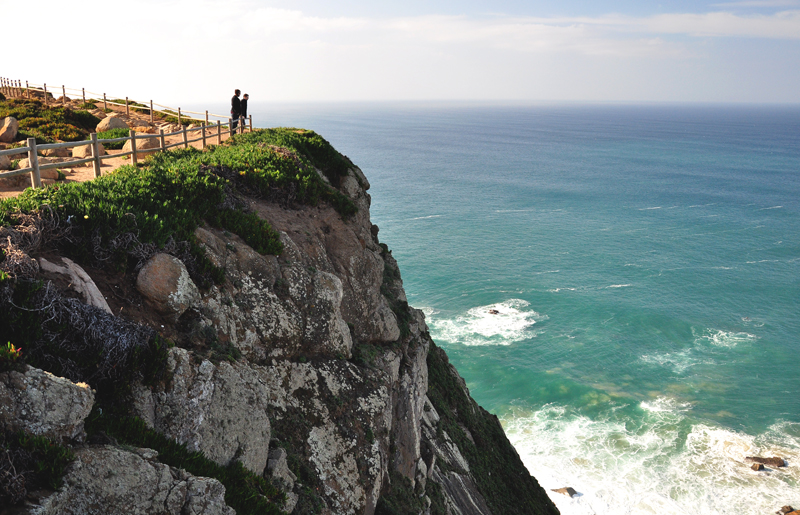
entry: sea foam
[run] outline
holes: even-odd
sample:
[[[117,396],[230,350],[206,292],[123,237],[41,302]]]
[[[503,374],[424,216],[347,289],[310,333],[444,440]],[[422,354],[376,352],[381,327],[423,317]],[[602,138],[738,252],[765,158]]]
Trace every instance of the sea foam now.
[[[508,345],[535,336],[533,325],[548,318],[528,308],[530,303],[519,299],[511,299],[504,302],[471,308],[466,313],[458,315],[453,318],[439,318],[432,313],[428,321],[434,340],[450,343],[458,343],[471,346],[486,345]]]
[[[782,506],[800,501],[800,467],[795,466],[800,456],[800,424],[777,423],[759,435],[751,435],[692,420],[690,406],[677,400],[662,397],[640,403],[637,415],[629,419],[612,415],[621,406],[612,406],[607,415],[591,419],[578,413],[574,408],[551,404],[534,411],[517,410],[501,419],[508,435],[529,470],[540,482],[563,515],[585,515],[650,514],[683,515],[687,513],[710,515],[771,513]],[[788,460],[789,467],[755,473],[745,458],[752,455],[781,456]],[[566,486],[572,487],[580,494],[572,498],[551,491]]]

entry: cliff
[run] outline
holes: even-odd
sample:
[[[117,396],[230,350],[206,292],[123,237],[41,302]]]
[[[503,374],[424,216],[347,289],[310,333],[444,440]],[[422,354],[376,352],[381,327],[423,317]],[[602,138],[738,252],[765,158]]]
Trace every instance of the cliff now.
[[[520,461],[496,418],[473,402],[463,380],[431,339],[422,313],[407,304],[399,268],[369,217],[369,183],[362,172],[312,131],[270,130],[243,136],[206,152],[184,151],[154,157],[138,169],[131,167],[89,183],[49,188],[0,205],[0,291],[1,343],[9,342],[0,355],[0,425],[6,457],[0,463],[0,513],[72,514],[99,513],[171,513],[491,514],[556,514],[556,509]]]

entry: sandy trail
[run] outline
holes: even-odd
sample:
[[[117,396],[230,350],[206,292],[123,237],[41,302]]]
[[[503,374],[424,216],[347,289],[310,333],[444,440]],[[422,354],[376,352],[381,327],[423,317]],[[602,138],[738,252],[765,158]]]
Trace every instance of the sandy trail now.
[[[61,170],[66,176],[65,180],[55,182],[59,184],[74,182],[84,182],[94,179],[94,170],[91,162],[84,165],[70,167],[66,165]],[[28,174],[22,176],[17,180],[0,180],[0,200],[17,196],[30,186],[30,179]],[[108,105],[115,112],[107,114],[117,116],[130,125],[133,122],[146,123],[155,129],[155,133],[158,133],[158,128],[166,123],[156,119],[154,124],[150,124],[150,116],[131,111],[129,116],[126,116],[124,107]],[[112,172],[122,166],[131,163],[130,156],[115,158],[109,158],[101,160],[101,174],[104,175]],[[216,126],[210,126],[207,130],[207,136],[206,141],[207,145],[217,144]],[[184,141],[181,134],[166,137],[165,141],[167,145]],[[223,128],[220,139],[224,142],[229,138],[230,133]],[[200,137],[200,131],[188,134],[187,139],[195,139]],[[189,146],[200,149],[202,148],[202,141],[189,143]],[[122,153],[122,150],[107,150],[106,154],[110,156]],[[71,107],[76,110],[79,103],[73,101]],[[174,132],[177,128],[169,130],[165,129],[165,132]],[[139,157],[140,163],[147,157]],[[14,157],[19,158],[28,156],[19,155]],[[184,146],[179,146],[169,150],[173,150]],[[47,184],[52,181],[43,181]]]

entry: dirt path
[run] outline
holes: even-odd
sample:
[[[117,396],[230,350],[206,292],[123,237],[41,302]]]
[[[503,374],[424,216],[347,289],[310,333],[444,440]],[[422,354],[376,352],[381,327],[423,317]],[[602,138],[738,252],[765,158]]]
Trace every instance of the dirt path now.
[[[126,116],[124,107],[108,105],[115,112],[106,114],[99,110],[90,111],[96,116],[101,117],[113,115],[118,117],[139,131],[154,134],[158,133],[159,128],[163,128],[165,132],[175,132],[179,127],[156,119],[155,123],[151,124],[149,115],[138,113],[131,111],[130,116]],[[17,196],[23,191],[30,186],[30,176],[26,174],[9,179],[0,179],[0,200]],[[80,182],[91,181],[94,177],[94,169],[91,163],[83,165],[70,167],[66,166],[60,169],[66,178],[56,183]],[[101,174],[105,175],[126,164],[130,164],[130,156],[115,158],[109,158],[101,161]],[[211,126],[207,132],[207,145],[217,144],[216,127]],[[164,138],[167,145],[184,141],[181,134]],[[198,149],[202,149],[202,141],[197,141],[188,145]],[[226,141],[229,137],[229,132],[222,129],[221,141]],[[106,150],[107,155],[122,154],[122,150]],[[70,102],[67,106],[77,110],[80,102]],[[188,135],[188,139],[194,139],[200,137],[200,133],[196,132]],[[52,184],[54,181],[42,179],[44,184]],[[173,148],[184,148],[181,146]]]

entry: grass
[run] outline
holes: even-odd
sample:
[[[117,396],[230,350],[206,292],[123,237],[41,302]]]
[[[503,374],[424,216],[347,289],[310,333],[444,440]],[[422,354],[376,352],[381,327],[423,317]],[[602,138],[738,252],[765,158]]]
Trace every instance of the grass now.
[[[11,99],[0,102],[0,118],[11,116],[17,119],[20,125],[17,140],[23,140],[29,137],[35,137],[38,144],[51,143],[57,140],[66,141],[77,141],[85,139],[93,131],[100,120],[89,112],[82,110],[73,110],[67,107],[46,107],[39,100]]]

